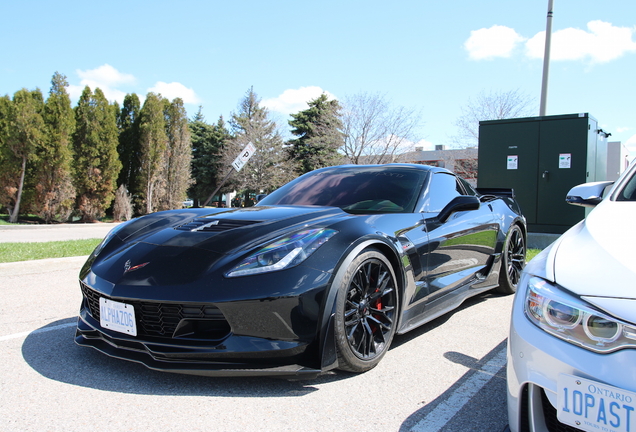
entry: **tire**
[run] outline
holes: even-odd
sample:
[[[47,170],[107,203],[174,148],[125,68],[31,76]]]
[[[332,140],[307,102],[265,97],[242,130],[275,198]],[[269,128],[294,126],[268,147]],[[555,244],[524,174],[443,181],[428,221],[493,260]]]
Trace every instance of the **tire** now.
[[[339,369],[351,372],[365,372],[376,366],[389,348],[396,330],[399,297],[395,275],[389,260],[377,250],[368,250],[363,252],[352,261],[345,273],[338,291],[335,324],[335,332]]]
[[[502,294],[512,294],[516,292],[519,283],[521,272],[525,266],[526,254],[526,242],[521,228],[517,225],[512,225],[505,240],[499,278],[499,285],[496,290]]]

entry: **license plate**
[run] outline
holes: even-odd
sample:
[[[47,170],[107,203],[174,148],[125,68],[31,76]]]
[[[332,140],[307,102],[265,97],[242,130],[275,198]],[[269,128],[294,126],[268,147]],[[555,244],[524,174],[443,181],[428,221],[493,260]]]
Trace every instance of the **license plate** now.
[[[636,393],[590,380],[565,374],[560,374],[558,379],[557,416],[560,422],[573,426],[584,431],[595,432],[601,431],[612,432],[621,432],[636,431]]]
[[[115,331],[135,336],[137,335],[136,323],[135,318],[135,314],[133,306],[127,304],[106,299],[100,297],[100,325],[105,328]]]

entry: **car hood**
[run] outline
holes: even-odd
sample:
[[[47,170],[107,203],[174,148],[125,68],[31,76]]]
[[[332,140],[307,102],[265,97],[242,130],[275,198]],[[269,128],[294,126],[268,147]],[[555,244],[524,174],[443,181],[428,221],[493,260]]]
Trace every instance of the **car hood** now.
[[[636,291],[636,237],[632,228],[636,215],[636,203],[605,200],[590,213],[586,219],[563,235],[553,249],[553,277],[558,284],[601,308],[634,322],[636,318]]]
[[[336,220],[348,217],[348,214],[337,208],[329,207],[290,206],[286,207],[255,207],[215,211],[208,210],[204,212],[200,210],[195,213],[178,213],[166,212],[153,223],[146,224],[140,229],[129,229],[116,235],[125,242],[135,241],[160,246],[194,247],[222,254],[230,254],[238,249],[243,250],[286,233],[303,227],[329,224]]]
[[[323,227],[352,216],[337,208],[329,207],[289,207],[254,207],[242,209],[218,210],[203,209],[170,211],[152,214],[135,220],[120,229],[97,256],[91,255],[81,274],[82,279],[87,273],[89,268],[98,276],[112,283],[130,285],[173,285],[193,282],[227,260],[235,259],[287,233],[309,227]]]

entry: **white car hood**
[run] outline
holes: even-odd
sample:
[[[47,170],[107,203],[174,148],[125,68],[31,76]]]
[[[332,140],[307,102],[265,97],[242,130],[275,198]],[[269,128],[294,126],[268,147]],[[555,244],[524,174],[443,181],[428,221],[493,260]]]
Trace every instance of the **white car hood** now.
[[[554,252],[553,268],[555,281],[563,287],[612,314],[632,322],[636,322],[636,230],[634,224],[636,220],[636,202],[612,201],[606,199],[597,206],[580,225],[576,226],[561,237],[557,248]]]

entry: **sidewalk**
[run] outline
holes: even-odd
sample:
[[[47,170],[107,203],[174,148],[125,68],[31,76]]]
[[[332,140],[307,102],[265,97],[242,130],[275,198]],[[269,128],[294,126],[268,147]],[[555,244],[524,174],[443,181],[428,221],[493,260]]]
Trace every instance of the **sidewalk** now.
[[[119,223],[93,223],[91,224],[59,224],[55,225],[37,224],[32,224],[0,225],[0,243],[13,242],[42,242],[102,238],[114,227]]]

